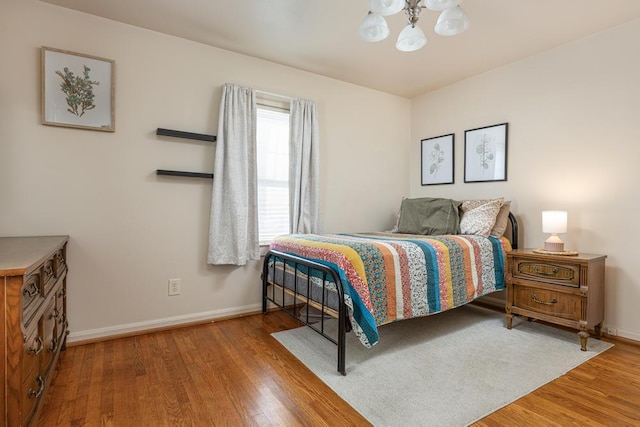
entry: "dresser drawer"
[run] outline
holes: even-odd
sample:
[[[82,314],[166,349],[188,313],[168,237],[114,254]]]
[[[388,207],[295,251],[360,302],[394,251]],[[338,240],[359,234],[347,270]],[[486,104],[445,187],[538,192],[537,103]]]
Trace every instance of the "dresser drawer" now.
[[[514,258],[511,273],[514,278],[518,278],[562,285],[572,287],[580,287],[580,277],[581,271],[580,264],[574,263],[566,263],[547,261],[541,261],[528,259]]]
[[[515,285],[513,288],[513,306],[552,316],[576,321],[580,319],[581,309],[581,299],[578,295],[562,292],[558,292],[526,286]]]

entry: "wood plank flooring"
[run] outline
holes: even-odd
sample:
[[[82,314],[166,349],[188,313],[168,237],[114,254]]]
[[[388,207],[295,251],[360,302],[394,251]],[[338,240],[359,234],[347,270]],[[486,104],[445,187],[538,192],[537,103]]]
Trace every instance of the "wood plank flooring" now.
[[[299,325],[285,313],[273,312],[266,316],[259,315],[67,348],[62,355],[58,372],[44,401],[37,426],[269,426],[365,426],[370,424],[317,378],[269,334]],[[616,346],[558,379],[478,422],[475,426],[588,425],[640,425],[640,346],[614,341]]]

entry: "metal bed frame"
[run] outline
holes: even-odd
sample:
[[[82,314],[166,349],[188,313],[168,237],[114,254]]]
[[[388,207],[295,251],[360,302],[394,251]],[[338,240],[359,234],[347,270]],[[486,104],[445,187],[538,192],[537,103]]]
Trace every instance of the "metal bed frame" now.
[[[263,314],[268,314],[268,301],[338,346],[337,363],[337,371],[346,376],[345,362],[346,358],[346,333],[351,331],[351,324],[349,320],[341,281],[336,271],[327,265],[294,255],[270,249],[265,256],[262,273],[262,308]],[[515,217],[510,211],[509,216],[511,244],[513,249],[518,249],[518,225]],[[326,332],[324,322],[325,314],[338,319],[338,326],[337,339]],[[335,283],[338,301],[338,308],[331,307],[326,297],[329,282]],[[322,282],[322,295],[319,301],[312,299],[312,287],[319,286],[313,283],[313,277]],[[310,307],[314,308],[320,312],[320,321],[314,322],[310,317]],[[279,267],[282,272],[282,283],[277,283],[276,272]],[[294,282],[292,287],[286,286],[287,277],[291,277]]]

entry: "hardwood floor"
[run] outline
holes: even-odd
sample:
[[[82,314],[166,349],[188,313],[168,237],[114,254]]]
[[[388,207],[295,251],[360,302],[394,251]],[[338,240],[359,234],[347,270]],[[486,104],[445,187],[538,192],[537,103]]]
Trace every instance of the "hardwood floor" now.
[[[58,372],[45,399],[37,426],[153,426],[276,425],[280,426],[315,425],[321,426],[370,425],[365,420],[269,335],[273,332],[296,327],[298,322],[282,312],[273,312],[266,316],[259,315],[68,348],[62,355]],[[616,346],[558,379],[478,422],[475,426],[553,425],[640,425],[640,347],[615,340]]]

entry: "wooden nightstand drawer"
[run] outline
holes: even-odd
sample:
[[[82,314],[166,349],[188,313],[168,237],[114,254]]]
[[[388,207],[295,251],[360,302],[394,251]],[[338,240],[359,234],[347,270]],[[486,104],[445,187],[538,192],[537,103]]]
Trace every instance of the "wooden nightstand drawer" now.
[[[513,292],[513,306],[553,316],[576,321],[580,319],[581,307],[581,299],[576,295],[525,286],[514,286]]]
[[[513,278],[519,278],[557,284],[565,286],[576,287],[580,286],[580,264],[552,262],[553,261],[541,261],[519,258],[515,258],[512,272]]]

